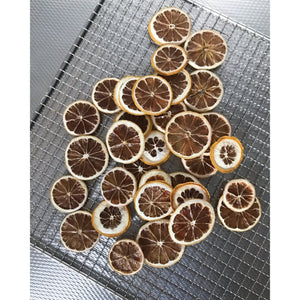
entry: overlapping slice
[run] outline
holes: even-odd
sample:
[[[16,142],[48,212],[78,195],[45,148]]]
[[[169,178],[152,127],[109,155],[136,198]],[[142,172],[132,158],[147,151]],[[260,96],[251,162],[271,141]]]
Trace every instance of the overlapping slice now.
[[[220,33],[212,30],[201,30],[196,32],[189,36],[185,43],[184,47],[187,52],[189,60],[189,64],[196,69],[213,69],[221,65],[224,61],[226,57],[227,53],[227,46],[226,42]]]
[[[165,182],[161,181],[151,181],[146,183],[139,188],[134,198],[135,209],[138,214],[143,220],[152,221],[156,220],[161,219],[171,214],[172,210],[170,202],[170,196],[172,189],[170,185]]]
[[[173,188],[177,186],[179,184],[190,182],[200,183],[198,179],[194,176],[190,174],[183,172],[172,172],[174,173],[170,173],[170,174],[172,185]]]
[[[69,172],[75,177],[82,180],[89,180],[93,179],[97,177],[104,172],[108,165],[109,157],[105,144],[98,138],[94,136],[78,136],[80,137],[73,138],[68,145],[65,154],[65,160],[66,166]]]
[[[92,214],[92,224],[95,229],[101,234],[108,237],[114,237],[118,236],[122,234],[129,228],[131,220],[130,212],[127,206],[116,207],[111,205],[106,201],[102,201],[94,210]]]
[[[98,128],[100,121],[100,115],[97,109],[91,102],[83,100],[79,100],[70,104],[66,109],[63,116],[63,121],[65,128],[69,134],[76,136],[81,135],[88,135],[93,133]]]
[[[169,230],[171,238],[176,242],[180,244],[187,245],[192,245],[200,242],[204,240],[211,232],[213,228],[215,221],[215,216],[214,209],[208,201],[197,199],[193,200],[190,200],[181,204],[175,211],[171,216],[169,226]]]
[[[106,138],[106,142],[108,150],[110,155],[115,161],[127,164],[131,163],[139,159],[144,152],[145,142],[144,136],[142,131],[139,126],[134,123],[130,121],[125,120],[121,120],[113,123],[107,132]]]
[[[171,179],[170,175],[165,172],[162,170],[157,170],[153,169],[155,170],[151,170],[144,173],[141,178],[139,184],[139,188],[147,182],[152,181],[163,181],[169,184],[170,185],[172,185]]]
[[[162,268],[171,266],[178,262],[181,258],[184,252],[185,246],[177,243],[172,240],[170,236],[168,228],[169,220],[164,219],[145,223],[139,230],[136,240],[140,246],[143,252],[145,260],[145,263],[153,267]]]
[[[119,94],[121,86],[122,86],[124,82],[125,82],[130,78],[132,77],[129,75],[126,76],[122,77],[117,83],[114,88],[113,95],[113,99],[117,107],[120,107],[118,108],[122,109],[120,103],[119,98],[120,100],[120,94]]]
[[[105,174],[102,180],[101,185],[101,192],[104,199],[110,204],[114,206],[123,206],[127,205],[132,202],[137,188],[137,184],[136,179],[132,173],[121,167],[115,167]]]

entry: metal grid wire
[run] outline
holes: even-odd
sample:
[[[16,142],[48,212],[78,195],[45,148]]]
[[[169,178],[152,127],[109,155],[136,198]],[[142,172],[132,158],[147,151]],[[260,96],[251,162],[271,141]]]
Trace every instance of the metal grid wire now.
[[[98,4],[60,69],[48,93],[42,101],[40,109],[31,123],[31,243],[35,247],[73,268],[124,298],[161,299],[269,299],[269,39],[190,1],[178,0],[155,1],[127,0],[105,0]],[[242,163],[236,171],[226,175],[218,173],[210,179],[200,180],[210,192],[213,205],[215,208],[225,182],[233,178],[247,178],[255,185],[258,197],[261,201],[263,213],[259,224],[249,232],[241,233],[229,232],[217,219],[213,231],[205,241],[186,248],[183,258],[175,265],[169,268],[157,269],[145,265],[141,272],[133,276],[125,277],[114,273],[110,268],[107,261],[107,254],[115,239],[102,237],[95,248],[85,253],[71,253],[62,246],[59,236],[59,228],[64,215],[53,208],[49,200],[49,191],[54,180],[67,173],[64,161],[64,151],[71,138],[65,131],[62,121],[62,115],[66,107],[73,101],[80,99],[90,99],[94,84],[100,79],[106,77],[122,77],[126,75],[143,75],[152,73],[150,58],[157,46],[152,43],[147,33],[147,25],[151,17],[156,11],[165,6],[176,6],[187,12],[191,17],[194,31],[205,28],[210,28],[221,32],[228,44],[228,56],[224,64],[216,70],[224,85],[224,97],[215,111],[223,113],[229,120],[232,126],[232,134],[241,140],[245,148],[245,155]],[[88,183],[89,197],[84,209],[92,211],[102,199],[100,195],[100,177]],[[142,222],[131,206],[132,220],[130,228],[122,237],[134,238]],[[104,141],[106,132],[113,120],[113,116],[101,114],[101,126],[95,134]],[[179,159],[173,156],[162,167],[165,171],[170,172],[183,169]],[[110,160],[108,171],[117,164]]]

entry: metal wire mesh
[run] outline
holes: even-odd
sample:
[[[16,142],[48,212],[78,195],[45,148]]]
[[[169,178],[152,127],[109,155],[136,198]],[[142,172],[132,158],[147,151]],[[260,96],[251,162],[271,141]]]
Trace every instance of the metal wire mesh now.
[[[42,101],[40,109],[31,123],[31,244],[125,298],[161,299],[269,299],[269,43],[268,39],[198,5],[194,2],[181,0],[151,1],[132,0],[114,1],[105,0],[98,4],[81,34],[74,44],[59,71],[48,93]],[[218,173],[211,178],[202,181],[211,194],[212,202],[215,208],[222,189],[227,181],[233,178],[247,178],[255,185],[258,197],[261,201],[263,213],[259,224],[249,232],[237,233],[227,231],[217,219],[213,232],[207,239],[198,245],[187,247],[183,258],[174,266],[164,269],[156,269],[146,265],[137,275],[126,277],[118,275],[111,270],[107,261],[107,254],[115,239],[102,237],[94,249],[86,253],[71,253],[62,246],[59,236],[59,227],[64,215],[53,208],[49,200],[49,191],[54,180],[67,173],[64,161],[64,151],[71,138],[65,131],[62,121],[62,115],[67,105],[78,99],[90,99],[93,86],[101,78],[114,76],[120,78],[126,75],[143,75],[152,73],[150,58],[157,46],[152,43],[147,33],[147,24],[153,14],[159,9],[166,6],[174,6],[184,9],[191,17],[194,31],[204,28],[211,28],[221,32],[227,42],[229,51],[225,63],[216,70],[224,85],[224,97],[215,111],[223,113],[230,121],[233,130],[232,134],[241,140],[245,148],[245,155],[242,163],[236,171],[226,175]],[[100,191],[101,176],[95,180],[88,182],[89,197],[84,209],[92,211],[101,200]],[[129,230],[122,236],[134,238],[142,222],[131,206],[132,222]],[[113,116],[101,114],[101,127],[95,134],[104,141],[106,132],[112,122]],[[183,169],[180,160],[173,156],[162,167],[165,171],[170,172]],[[108,169],[113,167],[117,164],[111,160]]]

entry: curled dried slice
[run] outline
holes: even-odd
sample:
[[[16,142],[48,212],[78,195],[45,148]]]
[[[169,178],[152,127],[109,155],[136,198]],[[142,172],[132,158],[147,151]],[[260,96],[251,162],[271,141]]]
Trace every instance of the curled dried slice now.
[[[114,271],[122,275],[132,275],[138,273],[141,269],[143,265],[144,261],[144,256],[141,248],[135,241],[127,239],[123,239],[114,243],[111,248],[108,255],[108,260],[111,267]]]
[[[170,185],[172,184],[170,175],[165,172],[162,170],[152,170],[145,172],[142,176],[139,183],[139,188],[147,182],[152,181],[163,181],[169,184]]]
[[[124,82],[126,82],[131,76],[129,75],[127,76],[126,76],[120,79],[115,86],[113,93],[113,99],[117,107],[120,107],[118,108],[122,109],[120,103],[120,99],[119,101],[120,97],[120,89]]]
[[[177,243],[172,240],[170,236],[168,228],[169,220],[164,219],[145,223],[139,230],[136,240],[140,246],[144,254],[145,262],[149,265],[153,267],[162,268],[171,266],[178,262],[181,258],[184,252],[185,246]]]
[[[131,220],[130,212],[127,206],[117,207],[110,205],[107,201],[102,201],[95,209],[92,214],[92,224],[95,229],[101,234],[108,237],[114,237],[118,236],[122,234],[129,228]]]
[[[170,174],[172,185],[173,188],[177,186],[179,184],[190,182],[200,183],[198,179],[194,176],[184,172],[172,172],[174,173],[170,173]]]

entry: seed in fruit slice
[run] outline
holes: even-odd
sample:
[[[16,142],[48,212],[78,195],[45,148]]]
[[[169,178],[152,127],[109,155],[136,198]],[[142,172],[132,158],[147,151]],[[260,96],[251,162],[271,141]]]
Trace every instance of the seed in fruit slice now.
[[[95,209],[92,214],[92,224],[95,229],[101,234],[108,237],[114,237],[118,236],[122,234],[129,228],[131,220],[130,212],[127,206],[118,207],[110,205],[107,201],[102,201]]]
[[[102,180],[101,185],[101,192],[104,199],[110,204],[114,206],[123,206],[127,205],[133,201],[133,198],[136,192],[137,184],[136,179],[132,173],[121,167],[115,167],[106,173]]]
[[[65,154],[65,160],[66,166],[69,172],[75,177],[82,180],[89,180],[93,179],[97,177],[104,172],[108,165],[109,157],[105,144],[98,138],[94,136],[78,136],[80,137],[73,138],[68,145]]]
[[[151,63],[154,70],[160,74],[167,76],[173,75],[178,73],[184,69],[188,62],[187,54],[185,50],[181,47],[177,45],[173,44],[167,44],[161,46],[155,50],[151,58]]]
[[[172,105],[169,109],[169,110],[162,114],[158,116],[151,116],[153,123],[158,130],[164,133],[165,133],[165,129],[167,124],[173,116],[180,112],[186,111],[187,110],[185,105],[182,103],[180,103],[176,105]]]
[[[162,268],[171,266],[178,262],[181,258],[184,252],[185,246],[177,243],[172,240],[170,236],[168,228],[169,220],[164,219],[145,223],[139,230],[136,240],[140,246],[143,252],[145,260],[145,263],[153,267]]]
[[[190,182],[200,183],[198,179],[194,176],[184,172],[172,172],[174,173],[170,173],[171,180],[172,184],[173,189],[174,188],[179,184]]]
[[[226,57],[227,53],[227,46],[226,42],[222,36],[218,32],[211,30],[200,30],[189,36],[185,43],[184,48],[187,52],[189,60],[189,64],[196,69],[213,69],[221,65],[224,61]]]
[[[161,170],[151,170],[146,172],[142,175],[142,176],[139,183],[139,188],[147,182],[152,181],[163,181],[167,183],[171,186],[171,184],[172,184],[170,175],[165,172]]]
[[[223,173],[229,173],[236,169],[242,161],[244,149],[240,141],[236,137],[228,136],[224,136],[220,138],[211,146],[210,153],[211,162],[216,169]]]
[[[70,251],[78,252],[82,252],[93,248],[100,238],[100,234],[94,229],[91,220],[92,214],[86,211],[76,211],[66,216],[62,222],[60,228],[60,236],[62,244]]]
[[[222,200],[221,196],[217,208],[217,213],[220,220],[225,227],[230,230],[233,231],[243,232],[252,229],[258,222],[261,216],[262,211],[260,202],[258,198],[256,197],[251,207],[244,211],[240,212],[235,212],[228,208]]]
[[[154,42],[160,45],[170,43],[181,44],[187,39],[190,34],[191,30],[191,21],[189,16],[183,11],[178,8],[172,7],[167,7],[158,11],[151,19],[148,25],[148,29],[150,36]]]
[[[70,104],[66,109],[63,116],[63,121],[65,128],[69,134],[76,136],[81,135],[87,135],[92,134],[96,130],[99,125],[100,121],[100,115],[97,109],[93,104],[88,101],[83,100],[79,100]]]
[[[192,159],[181,159],[183,167],[190,173],[195,176],[201,178],[207,178],[212,176],[216,174],[217,170],[213,165],[210,158],[210,154],[206,152],[204,154],[199,157]]]
[[[134,198],[135,207],[136,211],[140,217],[144,220],[150,221],[155,220],[161,219],[171,214],[172,210],[170,202],[170,196],[172,189],[170,185],[162,181],[152,181],[150,182],[146,182],[143,186],[139,188]]]
[[[132,97],[134,101],[137,108],[146,114],[151,115],[157,115],[161,114],[169,109],[173,100],[173,96],[172,89],[169,83],[163,78],[159,76],[152,75],[148,75],[141,78],[137,80],[133,88],[132,93]]]
[[[125,120],[121,120],[112,124],[107,133],[106,138],[106,142],[108,150],[110,155],[116,162],[120,162],[126,164],[131,163],[139,159],[144,152],[145,140],[143,133],[139,126],[134,123],[130,121]]]
[[[141,269],[143,265],[144,261],[144,256],[141,248],[135,241],[127,239],[123,239],[118,241],[113,244],[108,255],[108,260],[111,267],[114,271],[122,275],[132,275],[138,273]]]
[[[120,103],[120,89],[124,82],[125,82],[132,76],[128,75],[130,76],[126,76],[120,79],[117,83],[114,88],[113,95],[113,99],[117,107],[120,107],[118,108],[122,109]]]
[[[146,136],[151,132],[153,124],[151,117],[147,115],[139,116],[133,115],[123,111],[119,113],[118,113],[114,119],[114,122],[121,120],[125,120],[130,121],[138,125],[141,129],[144,135],[145,136]]]
[[[183,203],[178,207],[172,215],[170,219],[169,228],[170,235],[173,240],[178,243],[185,245],[192,245],[200,242],[204,240],[211,232],[213,228],[215,221],[215,215],[214,210],[210,203],[204,200],[194,199]]]
[[[201,156],[208,148],[210,146],[211,138],[211,127],[207,120],[200,114],[195,112],[187,111],[176,114],[168,123],[166,127],[166,131],[165,136],[167,145],[173,154],[181,158],[190,159]]]
[[[233,179],[235,180],[231,180],[225,185],[223,195],[223,201],[226,206],[233,211],[237,212],[241,212],[246,210],[251,207],[254,202],[256,195],[255,187],[246,179]]]
[[[118,112],[120,109],[116,104],[114,100],[114,95],[113,97],[115,87],[119,80],[116,78],[105,78],[101,80],[97,82],[97,83],[94,87],[92,94],[92,98],[93,102],[100,112],[111,114]]]
[[[189,108],[194,110],[198,112],[206,112],[211,110],[215,108],[220,102],[223,96],[224,91],[223,89],[223,85],[221,81],[217,75],[210,71],[206,70],[197,70],[191,73],[192,83],[191,91],[187,97],[184,102]]]
[[[81,208],[85,204],[88,194],[88,190],[86,184],[82,181],[72,176],[63,176],[54,182],[51,188],[50,195],[50,200],[54,207],[60,211],[64,213],[70,213],[75,211]]]
[[[173,210],[176,210],[179,205],[190,200],[195,199],[199,199],[203,200],[208,201],[210,200],[210,196],[209,193],[205,187],[201,184],[199,183],[190,182],[186,183],[183,183],[176,186],[173,190],[171,194],[171,205]]]
[[[153,130],[145,139],[145,149],[141,159],[144,163],[151,165],[157,165],[161,164],[167,160],[171,154],[171,153],[165,141],[165,137],[163,133],[159,131],[155,130]]]

